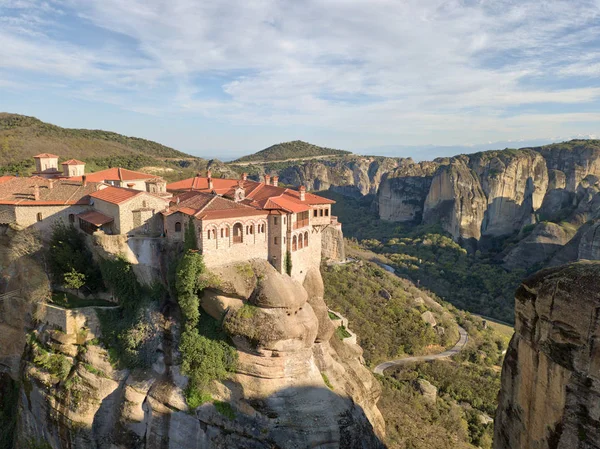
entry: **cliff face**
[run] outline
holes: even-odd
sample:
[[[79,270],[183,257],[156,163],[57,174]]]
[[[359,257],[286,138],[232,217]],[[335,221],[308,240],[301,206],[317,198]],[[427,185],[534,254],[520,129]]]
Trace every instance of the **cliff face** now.
[[[93,310],[89,312],[86,330],[58,331],[51,320],[38,328],[30,338],[22,365],[18,428],[19,448],[25,448],[32,441],[47,441],[52,448],[145,449],[186,448],[219,449],[239,447],[252,449],[301,448],[309,447],[370,449],[382,447],[379,437],[384,431],[384,422],[376,406],[381,388],[362,362],[360,347],[338,341],[323,299],[323,283],[318,269],[308,272],[303,285],[277,272],[265,260],[219,268],[210,275],[211,287],[205,290],[201,302],[204,312],[220,320],[236,346],[239,356],[237,370],[229,380],[213,383],[210,388],[213,401],[192,410],[187,407],[183,393],[188,381],[180,372],[179,358],[176,350],[179,331],[176,323],[153,310],[156,332],[162,334],[158,361],[148,370],[118,370],[110,364],[107,349],[98,344],[100,330]],[[65,376],[50,371],[40,361],[40,354],[51,350],[63,360]]]
[[[571,222],[580,225],[592,218],[596,218],[600,197],[596,198],[600,173],[600,146],[588,143],[570,147],[552,146],[530,149],[497,151],[458,156],[447,160],[440,159],[429,165],[405,161],[393,172],[383,177],[378,191],[377,202],[380,218],[393,221],[413,221],[417,223],[439,224],[458,241],[491,239],[512,234],[527,225],[535,223],[539,220],[563,220],[568,217]]]
[[[495,424],[494,449],[598,449],[600,445],[600,262],[580,262],[568,266],[544,270],[524,281],[516,294],[516,329],[505,359],[502,374],[502,384]]]
[[[349,196],[360,196],[377,193],[382,177],[396,167],[400,160],[395,158],[373,157],[363,157],[353,156],[334,161],[309,161],[301,165],[295,165],[282,170],[279,174],[281,183],[296,185],[304,184],[307,189],[317,191],[331,189]]]

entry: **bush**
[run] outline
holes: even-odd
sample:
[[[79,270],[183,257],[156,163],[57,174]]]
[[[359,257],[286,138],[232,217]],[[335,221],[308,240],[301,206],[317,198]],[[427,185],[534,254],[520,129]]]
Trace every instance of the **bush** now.
[[[67,226],[61,220],[54,224],[47,258],[53,278],[56,283],[66,283],[73,281],[78,285],[83,282],[78,288],[85,287],[92,291],[97,291],[103,289],[102,275],[99,269],[85,243],[85,237],[72,225]],[[68,288],[77,288],[72,286]]]

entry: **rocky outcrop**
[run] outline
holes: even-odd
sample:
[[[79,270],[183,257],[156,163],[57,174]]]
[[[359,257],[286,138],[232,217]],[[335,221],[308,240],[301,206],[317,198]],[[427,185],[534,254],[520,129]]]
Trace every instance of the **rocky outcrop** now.
[[[571,239],[575,233],[570,227],[565,227],[554,223],[547,222],[538,224],[529,235],[519,241],[515,246],[511,248],[503,258],[504,266],[510,270],[519,269],[527,270],[550,259],[555,253],[563,248]]]
[[[321,239],[322,250],[321,248],[322,257],[328,260],[337,261],[343,261],[346,259],[343,232],[342,234],[341,226],[330,225],[323,229]]]
[[[207,449],[243,448],[256,449],[321,447],[326,448],[382,448],[380,437],[384,431],[384,422],[376,406],[381,388],[363,363],[359,346],[342,342],[336,336],[323,299],[324,288],[319,270],[311,269],[302,285],[279,273],[267,262],[257,260],[250,263],[223,266],[206,276],[208,287],[201,301],[204,312],[220,320],[237,348],[239,360],[235,373],[225,382],[213,382],[209,390],[213,400],[190,410],[183,396],[188,381],[181,373],[176,351],[178,330],[175,322],[159,320],[162,335],[158,349],[158,360],[147,370],[119,370],[110,364],[108,351],[98,343],[100,335],[73,329],[60,333],[50,325],[38,327],[30,341],[22,364],[18,432],[20,449],[33,442],[47,442],[51,448],[162,449],[198,448]],[[56,373],[40,362],[39,354],[52,350],[65,366]]]
[[[459,242],[479,245],[484,249],[496,239],[515,234],[525,226],[544,220],[556,221],[567,220],[577,227],[591,219],[596,219],[600,208],[600,146],[592,141],[579,144],[570,142],[568,148],[559,144],[545,147],[515,150],[492,151],[416,164],[409,160],[403,160],[393,172],[383,176],[376,200],[380,219],[421,224],[439,224]]]
[[[495,423],[494,449],[600,449],[600,317],[600,262],[579,262],[571,265],[544,270],[524,281],[516,294],[516,328],[503,364],[502,383]]]
[[[382,177],[396,167],[400,160],[395,158],[350,156],[337,160],[311,160],[298,165],[291,166],[279,172],[280,182],[293,185],[305,185],[307,189],[317,191],[330,189],[349,196],[361,196],[377,193]]]
[[[479,240],[481,233],[481,224],[484,218],[486,199],[478,180],[475,175],[463,159],[454,159],[450,164],[441,166],[434,177],[424,205],[423,223],[434,224],[438,223],[457,240],[468,240],[472,239]]]
[[[439,164],[434,162],[414,163],[410,160],[402,160],[398,168],[391,172],[384,175],[378,192],[376,202],[380,218],[384,220],[403,222],[422,222],[425,199],[430,188],[433,176]]]

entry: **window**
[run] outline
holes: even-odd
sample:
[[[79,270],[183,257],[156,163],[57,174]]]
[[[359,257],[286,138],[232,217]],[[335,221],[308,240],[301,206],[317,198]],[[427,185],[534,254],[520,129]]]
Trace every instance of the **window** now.
[[[309,235],[308,237],[308,232],[305,232],[304,237],[304,247],[307,247],[308,245],[308,241]]]
[[[276,237],[274,237],[274,244],[277,245],[278,245],[278,238]]]
[[[142,207],[145,208],[147,208],[147,202],[145,199],[142,203]]]
[[[285,216],[283,219],[283,224],[285,225],[287,223],[287,219]]]
[[[250,234],[254,234],[254,225],[250,225]]]
[[[220,237],[223,238],[224,238],[224,230],[225,232],[224,228],[221,228],[220,231]]]
[[[325,209],[325,216],[329,216],[329,209],[327,209],[329,208]]]
[[[74,214],[69,214],[68,218],[70,223],[74,224],[73,223],[75,222],[75,218]]]
[[[319,210],[315,209],[313,211],[313,217],[317,217],[318,215],[318,211]]]
[[[324,213],[323,209],[320,209],[320,215],[321,217],[325,214]]]
[[[181,232],[181,222],[176,222],[175,225],[175,232]]]
[[[243,227],[241,223],[236,223],[233,228],[233,243],[242,243],[243,241]]]
[[[42,218],[42,213],[40,212],[41,213],[37,213],[37,219],[38,223],[40,221],[42,221],[43,217]]]
[[[230,228],[227,226],[225,229],[225,236],[228,238],[230,235]]]
[[[211,238],[211,230],[208,230],[207,233],[207,239],[210,240]]]
[[[297,238],[298,237],[294,236],[292,242],[292,251],[296,251],[298,249],[297,246]]]
[[[278,225],[278,218],[276,215],[274,218],[274,225]]]
[[[303,240],[302,235],[301,233],[298,237],[298,249],[302,249],[303,247]]]

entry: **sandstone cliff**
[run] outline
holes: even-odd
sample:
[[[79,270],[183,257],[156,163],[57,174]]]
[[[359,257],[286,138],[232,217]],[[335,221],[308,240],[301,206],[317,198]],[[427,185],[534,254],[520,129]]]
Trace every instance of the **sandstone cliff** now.
[[[281,183],[296,185],[304,184],[309,190],[317,191],[330,189],[349,196],[358,196],[372,194],[376,194],[383,176],[394,169],[401,160],[396,158],[350,156],[330,161],[313,160],[286,168],[279,173]]]
[[[544,270],[524,281],[516,294],[516,330],[505,359],[502,375],[502,384],[495,424],[494,449],[600,449],[600,353],[598,343],[600,339],[600,262],[580,262],[572,265]]]
[[[519,150],[492,151],[416,164],[409,160],[403,160],[395,170],[382,177],[376,201],[380,218],[393,221],[412,221],[418,224],[439,224],[458,241],[464,242],[475,241],[484,246],[490,241],[516,233],[524,227],[542,220],[560,221],[565,220],[577,227],[592,219],[597,219],[600,205],[600,186],[598,182],[600,175],[600,146],[594,140]]]
[[[85,325],[58,329],[57,320],[45,319],[29,337],[20,375],[21,384],[18,427],[18,449],[34,443],[47,442],[51,448],[145,449],[186,448],[238,448],[258,449],[291,448],[380,448],[385,424],[376,406],[381,388],[362,362],[361,347],[340,341],[334,334],[323,298],[323,285],[319,270],[310,271],[302,285],[277,272],[265,261],[223,267],[210,274],[211,288],[205,290],[201,303],[205,313],[221,320],[239,352],[239,363],[235,375],[223,382],[214,382],[211,388],[212,400],[195,409],[188,409],[183,392],[188,380],[180,374],[179,356],[176,350],[179,331],[177,323],[152,310],[161,335],[157,362],[149,369],[121,370],[111,364],[108,350],[99,343],[101,330],[94,309],[89,311]]]

